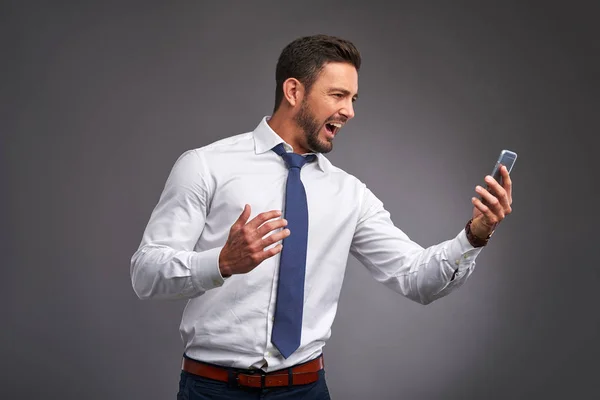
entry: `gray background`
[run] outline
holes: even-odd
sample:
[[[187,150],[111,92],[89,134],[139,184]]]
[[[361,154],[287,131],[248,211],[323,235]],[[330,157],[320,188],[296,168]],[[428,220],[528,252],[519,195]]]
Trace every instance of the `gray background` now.
[[[2,2],[0,21],[2,48],[1,124],[2,197],[2,306],[0,397],[4,399],[46,398],[57,399],[175,399],[182,348],[178,328],[183,302],[138,301],[131,287],[128,264],[175,159],[185,150],[252,129],[273,107],[275,62],[283,46],[298,36],[316,33],[336,34],[354,41],[364,56],[356,118],[338,136],[330,160],[361,179],[383,200],[398,225],[424,247],[455,236],[471,214],[470,198],[503,147],[520,153],[514,172],[514,210],[480,257],[474,275],[459,291],[424,308],[377,284],[357,261],[351,257],[332,338],[325,349],[329,386],[334,399],[515,399],[539,397],[592,398],[600,394],[597,289],[599,284],[597,175],[593,155],[597,154],[600,29],[594,3],[522,2],[397,2],[394,6],[376,2],[334,2],[207,4],[203,2],[46,2],[34,3]]]

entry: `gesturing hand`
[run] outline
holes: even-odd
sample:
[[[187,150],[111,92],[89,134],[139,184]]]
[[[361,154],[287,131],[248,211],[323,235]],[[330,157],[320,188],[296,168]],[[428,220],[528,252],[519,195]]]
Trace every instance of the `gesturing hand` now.
[[[512,183],[507,168],[502,165],[500,170],[503,184],[501,185],[494,179],[490,176],[486,176],[487,189],[477,185],[476,191],[481,196],[481,200],[473,196],[472,203],[474,205],[473,214],[473,221],[471,225],[471,231],[476,237],[484,238],[491,234],[495,228],[506,216],[512,212]]]
[[[263,261],[279,253],[283,247],[281,243],[265,251],[265,248],[291,235],[289,229],[284,229],[279,232],[271,233],[275,230],[287,226],[286,219],[269,220],[280,217],[282,213],[278,209],[259,214],[249,222],[247,222],[252,210],[249,205],[245,205],[243,212],[235,223],[231,227],[228,239],[219,256],[219,266],[222,276],[226,277],[235,274],[246,273],[252,270]]]

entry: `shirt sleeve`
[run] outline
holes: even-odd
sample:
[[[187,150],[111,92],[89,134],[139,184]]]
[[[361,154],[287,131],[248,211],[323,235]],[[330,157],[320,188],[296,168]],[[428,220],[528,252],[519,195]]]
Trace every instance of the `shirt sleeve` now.
[[[145,229],[141,243],[137,251],[132,255],[130,270],[133,288],[139,298],[179,299],[196,297],[213,288],[221,286],[224,282],[218,263],[221,247],[199,252],[193,251],[205,225],[207,210],[211,195],[206,179],[208,172],[197,151],[189,150],[181,155],[175,163],[167,179],[164,189]]]
[[[369,271],[374,279],[406,297],[421,304],[428,304],[435,300],[445,296],[463,284],[471,274],[475,266],[475,259],[483,248],[475,248],[468,242],[464,228],[453,239],[425,248],[414,242],[402,231],[392,223],[389,212],[385,210],[383,204],[370,190],[365,187],[361,207],[360,215],[352,241],[351,252]]]

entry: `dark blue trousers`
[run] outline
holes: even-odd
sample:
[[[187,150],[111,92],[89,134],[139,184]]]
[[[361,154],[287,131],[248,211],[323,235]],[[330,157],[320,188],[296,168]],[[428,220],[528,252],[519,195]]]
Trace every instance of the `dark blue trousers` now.
[[[325,379],[325,373],[323,369],[319,373],[319,379],[314,383],[289,387],[282,387],[259,389],[255,388],[235,387],[225,382],[213,380],[201,377],[182,371],[180,376],[179,391],[177,396],[177,400],[228,400],[232,399],[247,400],[293,400],[297,399],[312,400],[330,400],[329,394]]]

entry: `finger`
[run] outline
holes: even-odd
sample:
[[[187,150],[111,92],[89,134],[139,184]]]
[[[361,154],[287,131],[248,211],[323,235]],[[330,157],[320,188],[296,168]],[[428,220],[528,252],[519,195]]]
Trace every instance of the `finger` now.
[[[247,224],[248,228],[256,230],[260,226],[267,221],[281,216],[281,214],[282,214],[280,210],[271,210],[273,211],[264,212],[258,215]]]
[[[487,176],[485,179],[488,186],[493,186],[493,194],[497,197],[506,213],[510,208],[510,204],[512,203],[512,199],[506,189],[507,186],[510,190],[511,184],[510,177],[508,176],[508,172],[505,166],[502,166],[500,170],[502,175],[503,186],[502,186],[490,176]],[[508,178],[508,184],[505,178],[505,177]]]
[[[269,249],[261,251],[262,252],[256,253],[253,257],[254,262],[257,266],[265,260],[281,252],[282,248],[282,244],[277,244],[277,245]]]
[[[274,220],[269,222],[265,223],[258,228],[257,232],[260,236],[261,238],[268,234],[268,233],[280,228],[287,226],[287,220],[283,219]]]
[[[506,209],[509,207],[509,203],[507,195],[505,190],[494,178],[490,176],[486,176],[485,180],[487,185],[487,189],[500,203],[503,208]]]
[[[475,190],[481,197],[480,201],[487,207],[495,214],[501,218],[504,216],[504,207],[501,203],[498,198],[491,194],[489,191],[478,185]]]
[[[488,175],[484,178],[487,186],[487,190],[494,194],[494,195],[498,195],[498,196],[505,192],[503,187],[499,184],[499,182],[495,180],[492,176]]]
[[[482,214],[486,225],[491,227],[498,223],[498,219],[491,209],[487,206],[479,199],[475,197],[471,198],[472,203]]]
[[[269,235],[262,239],[261,244],[262,248],[268,247],[272,244],[282,240],[289,236],[291,233],[289,229],[285,229],[281,231],[270,235]]]
[[[506,166],[502,166],[501,171],[503,182],[503,186],[507,194],[507,197],[509,205],[512,203],[512,181],[510,177],[510,175]]]
[[[251,208],[249,204],[245,204],[244,208],[242,212],[234,224],[234,226],[241,227],[245,225],[249,218],[251,214]]]

